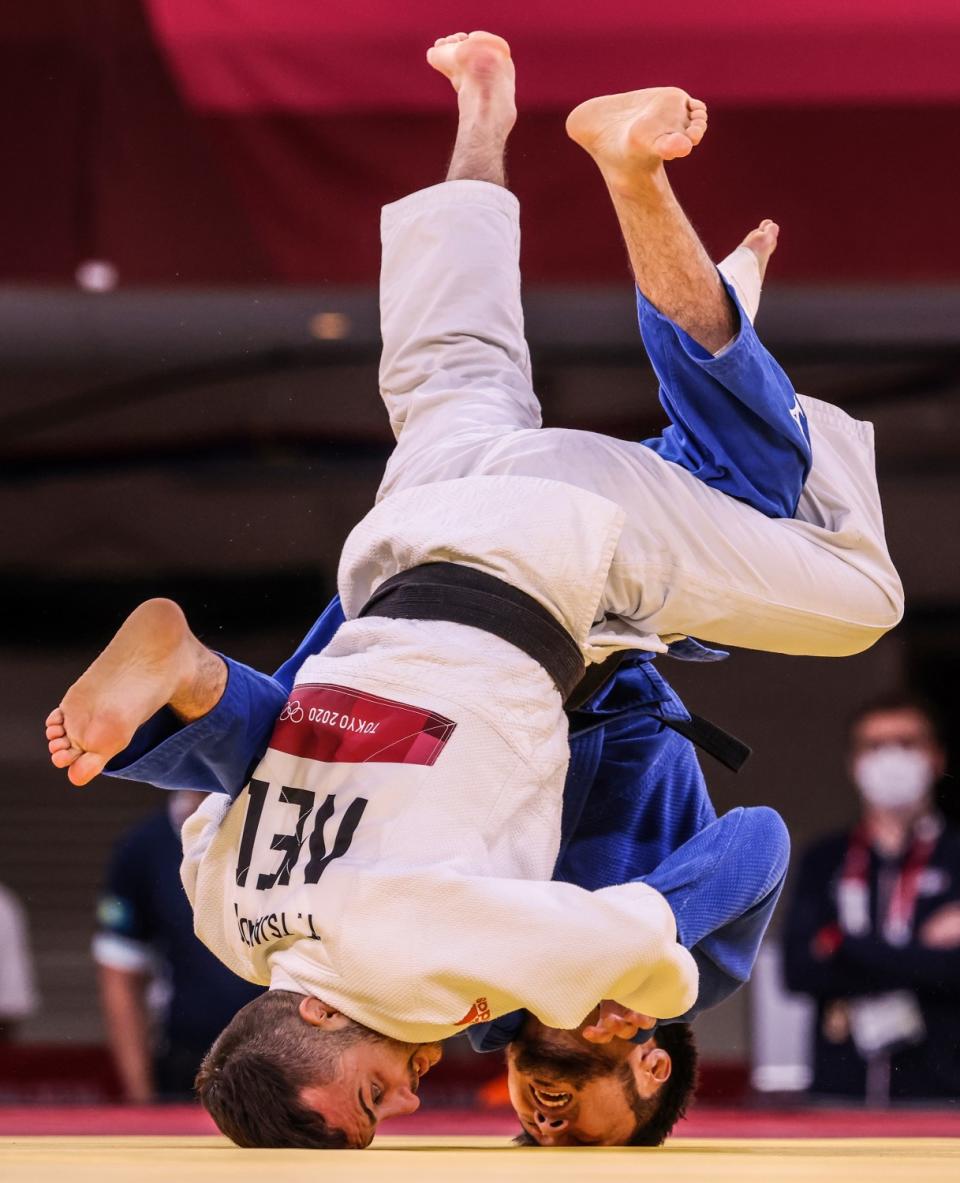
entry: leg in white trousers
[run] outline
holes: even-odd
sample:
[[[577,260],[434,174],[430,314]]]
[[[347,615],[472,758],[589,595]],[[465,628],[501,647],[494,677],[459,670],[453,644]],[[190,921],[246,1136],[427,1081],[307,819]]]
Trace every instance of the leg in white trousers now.
[[[533,389],[520,300],[518,203],[507,190],[482,182],[456,180],[414,194],[384,209],[381,302],[383,345],[380,384],[397,442],[378,496],[434,481],[492,473],[547,477],[597,492],[624,507],[627,519],[608,578],[601,609],[611,617],[623,617],[664,638],[690,634],[711,642],[788,653],[841,656],[865,649],[901,619],[902,589],[886,548],[874,462],[872,427],[815,398],[802,399],[811,431],[814,460],[795,519],[771,519],[703,483],[641,445],[588,432],[540,428],[540,407]]]

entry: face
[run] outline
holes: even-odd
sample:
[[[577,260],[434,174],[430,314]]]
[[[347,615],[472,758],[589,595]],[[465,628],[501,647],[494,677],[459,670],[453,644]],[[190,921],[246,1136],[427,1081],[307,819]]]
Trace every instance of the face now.
[[[372,1140],[380,1120],[414,1113],[421,1105],[417,1093],[420,1079],[442,1056],[440,1044],[409,1044],[369,1032],[369,1036],[345,1047],[340,1056],[338,1077],[330,1083],[307,1086],[301,1090],[300,1099],[310,1108],[323,1115],[330,1125],[343,1130],[352,1148],[365,1148]],[[301,1016],[311,1025],[339,1031],[352,1021],[313,998],[305,998],[301,1006]]]
[[[858,757],[883,747],[891,746],[921,752],[929,757],[936,767],[938,776],[942,775],[944,764],[944,753],[937,740],[933,728],[924,714],[913,708],[904,708],[877,712],[866,716],[858,722],[851,736],[850,751],[851,762],[855,762]]]
[[[872,815],[908,818],[930,808],[930,793],[945,768],[945,755],[928,720],[923,713],[911,707],[872,712],[858,723],[851,736],[848,771],[861,796],[863,805]]]
[[[583,1038],[583,1028],[594,1021],[596,1011],[578,1029],[567,1032],[546,1027],[529,1016],[519,1037],[510,1044],[507,1054],[508,1084],[511,1103],[525,1131],[543,1146],[596,1145],[624,1145],[637,1129],[637,1119],[629,1098],[629,1080],[633,1081],[640,1099],[652,1099],[670,1074],[670,1056],[652,1040],[641,1046],[617,1037],[600,1046]]]

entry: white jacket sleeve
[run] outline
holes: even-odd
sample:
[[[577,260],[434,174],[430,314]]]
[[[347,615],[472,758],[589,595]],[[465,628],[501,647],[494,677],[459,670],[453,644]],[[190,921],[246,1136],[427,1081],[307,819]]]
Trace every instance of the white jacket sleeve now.
[[[370,929],[356,942],[341,939],[342,971],[355,987],[363,986],[370,1004],[382,1014],[410,1014],[414,995],[418,1014],[444,1015],[457,1026],[481,998],[493,1016],[521,1008],[529,1010],[550,1027],[575,1028],[602,998],[611,998],[634,1010],[660,1018],[677,1017],[692,1006],[697,997],[698,971],[690,953],[677,943],[675,919],[665,898],[645,884],[631,883],[590,892],[566,883],[455,876],[430,869],[415,875],[377,875],[358,885],[362,915],[377,918],[375,942]]]

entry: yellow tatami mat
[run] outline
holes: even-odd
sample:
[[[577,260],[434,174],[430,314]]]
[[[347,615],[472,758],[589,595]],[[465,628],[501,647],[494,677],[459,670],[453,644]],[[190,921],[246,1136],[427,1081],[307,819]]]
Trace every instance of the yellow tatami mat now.
[[[752,1140],[681,1140],[658,1150],[513,1148],[505,1138],[381,1137],[365,1152],[241,1151],[220,1138],[145,1137],[7,1137],[0,1140],[0,1178],[5,1183],[214,1183],[262,1183],[265,1178],[284,1183],[333,1183],[340,1180],[406,1183],[529,1183],[562,1180],[630,1180],[644,1183],[703,1182],[710,1180],[823,1183],[956,1183],[960,1178],[960,1139]]]

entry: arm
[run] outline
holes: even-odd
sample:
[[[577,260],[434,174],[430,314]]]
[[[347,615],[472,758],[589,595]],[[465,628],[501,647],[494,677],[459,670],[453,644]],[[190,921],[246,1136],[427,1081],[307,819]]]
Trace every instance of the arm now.
[[[381,875],[356,887],[357,915],[379,917],[377,941],[353,939],[354,924],[343,932],[344,944],[335,951],[344,979],[369,982],[370,1003],[378,1007],[415,981],[420,1006],[456,1024],[479,996],[484,999],[493,1018],[523,1007],[551,1027],[575,1028],[601,999],[608,998],[642,1014],[669,1017],[684,1013],[696,999],[697,977],[693,959],[677,942],[673,913],[661,895],[642,883],[627,884],[590,892],[566,883],[455,876],[439,872],[415,874]]]
[[[864,991],[908,989],[925,996],[960,997],[960,949],[928,949],[915,940],[904,946],[893,946],[879,937],[845,937],[835,956],[838,969],[859,975],[860,979],[871,984]]]
[[[98,971],[101,1002],[111,1051],[121,1083],[125,1101],[135,1104],[146,1104],[154,1099],[154,1091],[151,1060],[149,1016],[146,1001],[146,994],[150,979],[149,974],[100,965]]]
[[[344,620],[338,597],[334,598],[291,656],[272,677],[225,657],[228,672],[226,689],[214,709],[195,722],[183,726],[169,710],[162,710],[138,730],[129,746],[107,765],[106,774],[145,782],[161,788],[225,793],[236,796],[265,752],[273,726],[291,690],[297,671],[307,656],[322,651]]]
[[[11,1038],[19,1022],[33,1013],[37,1007],[32,958],[30,952],[25,915],[15,895],[0,887],[0,989],[0,1041]]]
[[[881,987],[870,977],[841,962],[833,953],[840,938],[837,912],[831,889],[832,878],[841,864],[843,853],[818,845],[807,852],[801,861],[785,926],[783,940],[785,982],[789,990],[823,1000],[855,996]]]
[[[123,838],[113,851],[97,911],[97,930],[91,950],[97,967],[101,1003],[111,1051],[126,1102],[145,1103],[153,1099],[152,1056],[150,1022],[146,995],[155,967],[152,937],[150,891],[145,870],[142,830]]]

